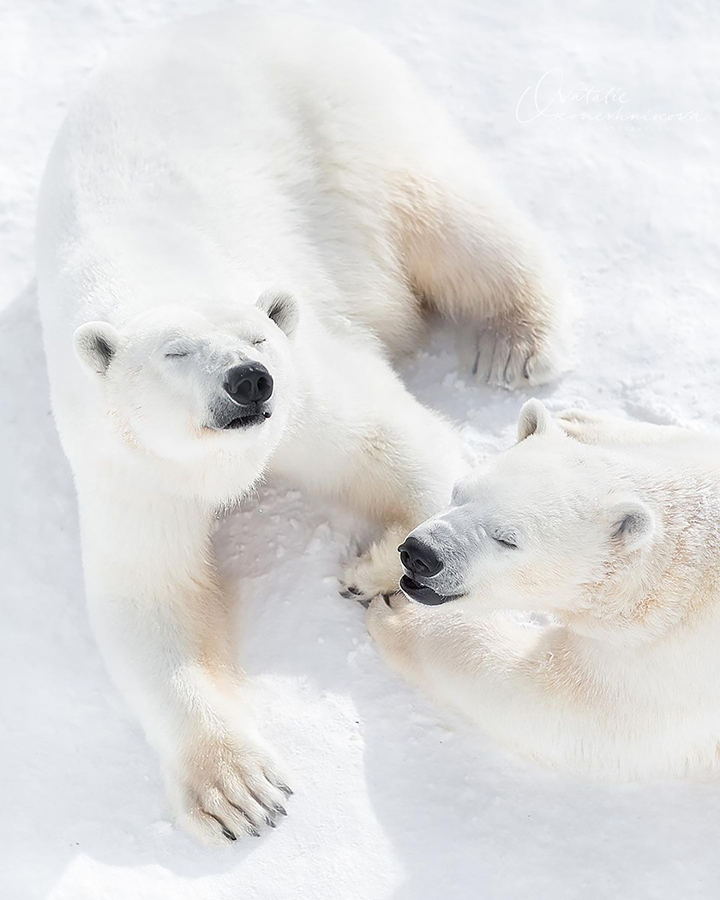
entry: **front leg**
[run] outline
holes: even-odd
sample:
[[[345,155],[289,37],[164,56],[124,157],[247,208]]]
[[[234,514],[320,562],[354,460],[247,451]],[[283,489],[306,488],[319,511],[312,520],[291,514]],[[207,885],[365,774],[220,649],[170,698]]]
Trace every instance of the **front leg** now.
[[[456,608],[450,600],[445,606],[429,607],[410,600],[401,591],[391,596],[374,598],[367,609],[366,625],[387,664],[407,681],[416,686],[435,699],[455,707],[477,719],[495,703],[495,691],[486,685],[487,674],[494,669],[507,672],[518,660],[523,647],[501,638],[497,623],[492,619],[478,623]]]
[[[384,529],[380,538],[365,554],[350,563],[341,580],[341,592],[368,602],[375,595],[396,592],[402,572],[397,547],[414,527],[449,504],[454,483],[470,469],[470,461],[458,431],[438,414],[421,405],[407,390],[400,379],[365,336],[353,342],[325,334],[325,344],[313,356],[310,382],[322,389],[307,393],[302,412],[302,424],[291,429],[271,460],[271,473],[347,508]]]
[[[350,562],[343,572],[340,589],[343,596],[352,596],[366,604],[375,596],[396,593],[403,572],[397,548],[417,525],[449,504],[455,481],[464,474],[468,466],[459,433],[438,415],[422,406],[400,385],[393,405],[387,404],[387,396],[380,398],[365,431],[365,436],[355,451],[353,469],[343,493],[353,509],[384,525],[384,533],[365,553]]]
[[[87,591],[92,624],[111,674],[140,718],[148,738],[160,756],[168,794],[179,822],[205,842],[232,840],[244,835],[257,835],[264,824],[273,825],[289,791],[282,773],[243,709],[242,675],[236,667],[230,643],[229,605],[210,560],[209,533],[211,518],[196,502],[133,487],[129,479],[105,477],[78,485]],[[108,489],[108,483],[122,485],[123,497]]]
[[[603,673],[594,667],[594,658],[578,652],[576,640],[562,627],[535,628],[499,613],[477,620],[449,602],[446,606],[428,608],[395,594],[387,603],[382,597],[372,600],[367,613],[367,627],[386,662],[400,675],[436,701],[475,722],[501,746],[549,766],[569,769],[576,772],[635,778],[648,773],[648,760],[654,757],[657,745],[667,739],[668,724],[653,706],[649,713],[625,691],[609,705],[603,698],[617,695],[617,682],[603,683]],[[674,732],[678,726],[670,718],[669,729]],[[632,732],[628,732],[627,721],[634,721]]]
[[[400,590],[395,594],[373,598],[367,608],[366,625],[369,633],[377,645],[386,663],[399,675],[411,684],[426,691],[426,666],[423,661],[423,646],[426,639],[428,618],[437,615],[435,610],[424,610],[407,598]]]
[[[552,710],[552,700],[534,680],[532,660],[536,653],[537,638],[521,631],[515,624],[498,616],[476,621],[449,602],[444,606],[430,608],[409,600],[401,593],[388,598],[376,598],[370,603],[366,617],[367,627],[384,660],[398,675],[437,702],[462,714],[479,725],[501,742],[523,753],[539,756],[545,748],[553,746],[553,724],[558,721]]]

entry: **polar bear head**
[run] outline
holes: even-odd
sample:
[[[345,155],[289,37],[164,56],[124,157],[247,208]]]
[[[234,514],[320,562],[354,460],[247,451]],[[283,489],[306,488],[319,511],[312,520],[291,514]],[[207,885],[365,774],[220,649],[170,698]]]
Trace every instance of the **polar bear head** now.
[[[464,605],[479,610],[518,609],[603,615],[613,606],[618,613],[632,603],[633,586],[644,582],[662,528],[641,478],[628,463],[627,458],[606,448],[582,444],[565,433],[539,401],[525,403],[518,422],[518,443],[457,483],[450,508],[416,528],[400,548],[405,574],[400,586],[410,598],[431,605],[462,599]]]
[[[202,313],[181,307],[157,308],[141,313],[119,329],[105,322],[91,322],[78,327],[74,337],[75,354],[100,387],[103,406],[114,433],[128,446],[163,459],[183,463],[211,459],[216,450],[254,451],[255,457],[273,449],[287,422],[295,391],[292,345],[298,321],[297,301],[289,293],[273,291],[262,294],[255,305],[204,309]]]

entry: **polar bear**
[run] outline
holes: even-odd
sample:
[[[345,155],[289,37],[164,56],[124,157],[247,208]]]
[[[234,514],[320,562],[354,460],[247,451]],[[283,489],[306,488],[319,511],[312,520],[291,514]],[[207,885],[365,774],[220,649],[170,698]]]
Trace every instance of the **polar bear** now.
[[[54,413],[77,485],[86,586],[93,626],[111,672],[134,708],[159,756],[177,818],[194,833],[210,842],[256,833],[284,810],[288,779],[243,710],[243,680],[230,645],[230,608],[208,546],[213,522],[264,477],[274,476],[342,503],[384,529],[380,538],[344,575],[343,591],[365,599],[395,589],[401,571],[395,547],[413,527],[445,505],[464,462],[458,435],[449,424],[411,398],[391,364],[421,339],[427,310],[465,321],[479,334],[475,367],[479,378],[507,388],[542,383],[562,369],[568,305],[561,279],[534,231],[493,186],[476,154],[411,77],[404,65],[363,36],[303,21],[235,11],[190,19],[143,37],[105,66],[69,114],[54,146],[42,185],[37,232],[39,297]]]
[[[451,507],[416,528],[400,548],[404,565],[403,594],[373,600],[368,610],[368,627],[388,661],[406,677],[473,719],[505,746],[554,766],[601,777],[625,779],[718,775],[720,764],[720,441],[678,428],[629,422],[604,415],[571,411],[554,420],[538,400],[525,404],[519,419],[519,443],[457,483]],[[532,627],[511,611],[550,613],[546,625]]]

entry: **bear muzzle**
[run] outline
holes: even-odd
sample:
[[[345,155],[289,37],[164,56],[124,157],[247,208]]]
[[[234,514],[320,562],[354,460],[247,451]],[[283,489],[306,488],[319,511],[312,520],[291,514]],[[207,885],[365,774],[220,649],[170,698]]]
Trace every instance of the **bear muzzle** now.
[[[225,374],[222,386],[224,393],[213,406],[210,427],[216,430],[231,430],[242,429],[260,424],[272,416],[272,407],[269,402],[274,392],[274,381],[267,368],[259,361],[247,361],[231,368]]]
[[[242,429],[261,424],[272,416],[272,409],[269,403],[263,402],[257,402],[241,405],[229,402],[223,402],[213,408],[211,421],[208,423],[208,427],[214,430],[233,430]]]
[[[444,564],[437,552],[433,547],[414,536],[410,535],[398,548],[402,564],[406,574],[401,578],[400,586],[404,593],[411,599],[426,605],[439,605],[454,599],[459,595],[444,595],[426,582],[435,578],[444,568]]]

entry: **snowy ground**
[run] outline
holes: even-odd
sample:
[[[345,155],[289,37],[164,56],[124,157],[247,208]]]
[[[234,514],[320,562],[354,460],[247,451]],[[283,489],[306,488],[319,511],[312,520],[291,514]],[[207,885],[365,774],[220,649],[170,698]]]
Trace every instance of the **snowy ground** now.
[[[208,0],[0,0],[0,419],[2,426],[0,562],[4,585],[0,636],[2,800],[0,819],[0,898],[65,900],[433,900],[717,898],[720,894],[720,787],[711,785],[597,787],[501,756],[459,722],[435,709],[384,669],[364,632],[362,611],[336,595],[335,577],[351,537],[351,523],[295,493],[269,490],[227,523],[217,542],[231,577],[251,573],[243,599],[243,662],[255,677],[258,714],[295,773],[291,815],[274,833],[217,851],[202,850],[169,824],[154,757],[109,682],[85,620],[74,491],[51,421],[32,281],[32,220],[41,167],[67,104],[107,50],[156,23],[207,8]],[[276,6],[357,24],[403,54],[481,146],[516,200],[537,218],[557,246],[584,306],[576,371],[542,394],[552,406],[595,405],[643,419],[705,427],[720,426],[720,255],[720,8],[698,0],[574,3],[513,0],[419,0],[285,0]],[[507,446],[522,397],[477,387],[458,364],[452,335],[443,335],[408,367],[408,381],[419,396],[464,423],[482,453]]]

